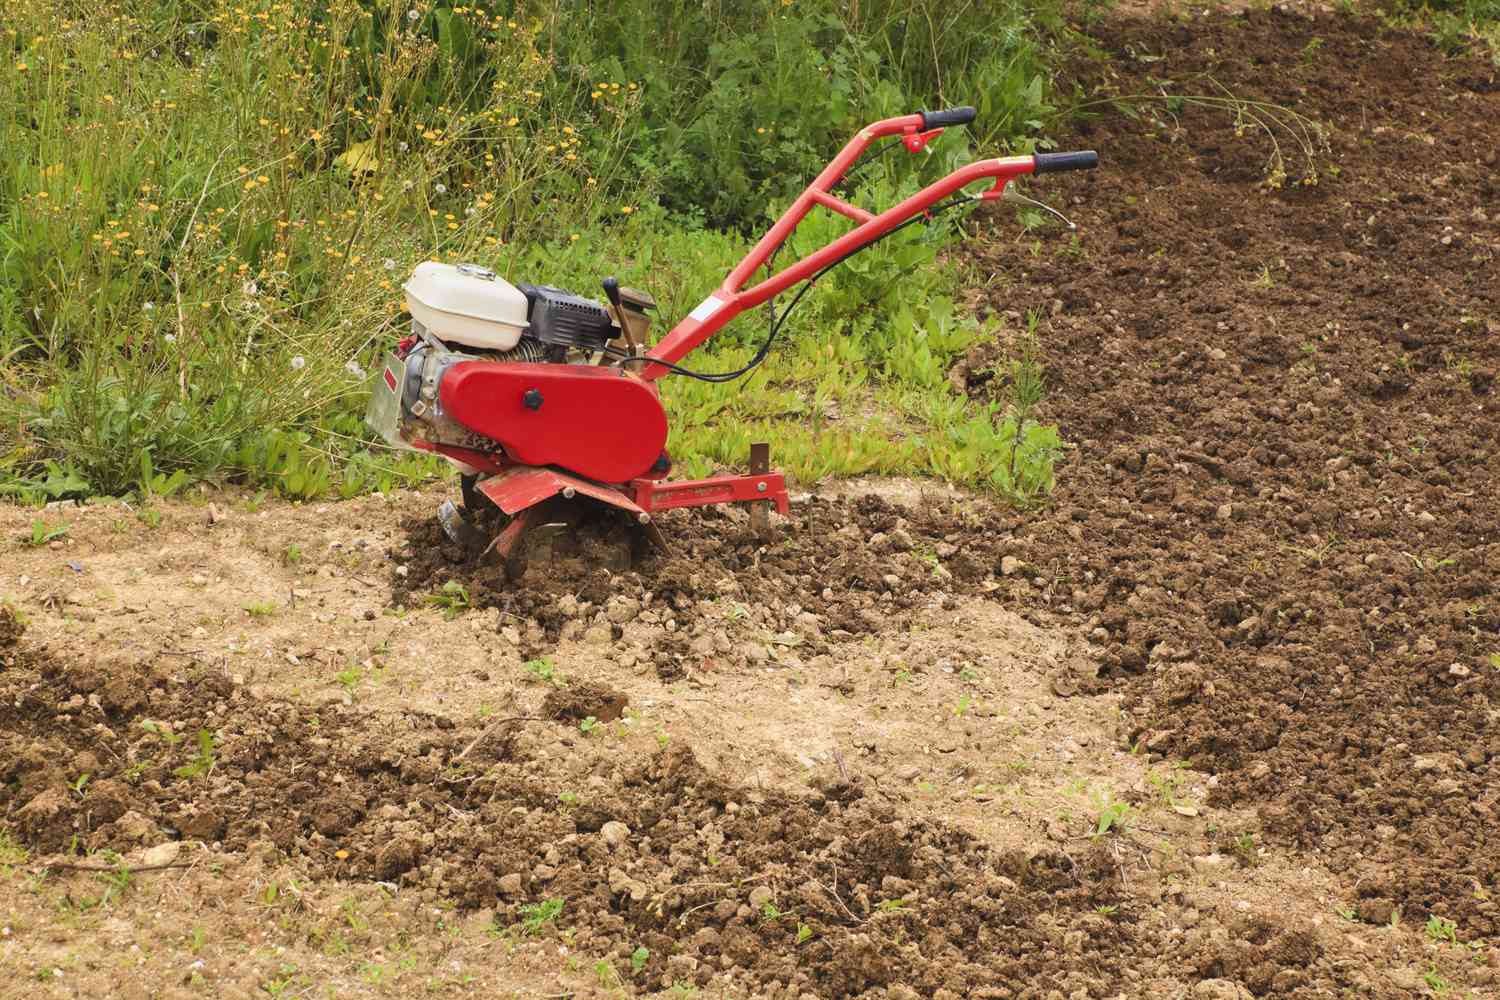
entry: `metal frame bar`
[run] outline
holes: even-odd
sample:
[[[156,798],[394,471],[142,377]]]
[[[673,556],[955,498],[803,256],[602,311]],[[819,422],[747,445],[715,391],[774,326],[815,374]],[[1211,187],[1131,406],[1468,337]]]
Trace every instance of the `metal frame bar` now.
[[[1035,171],[1036,159],[1030,155],[984,160],[964,166],[876,216],[834,197],[831,191],[875,139],[897,135],[914,136],[923,132],[923,115],[915,114],[886,119],[861,130],[802,193],[717,289],[649,351],[647,357],[675,364],[743,312],[761,304],[889,232],[902,223],[976,181],[993,178],[995,184],[980,196],[985,199],[998,198],[1011,178]],[[758,268],[762,267],[816,206],[825,206],[860,223],[857,227],[750,288],[743,289]],[[663,365],[646,365],[640,375],[651,381],[670,373]]]

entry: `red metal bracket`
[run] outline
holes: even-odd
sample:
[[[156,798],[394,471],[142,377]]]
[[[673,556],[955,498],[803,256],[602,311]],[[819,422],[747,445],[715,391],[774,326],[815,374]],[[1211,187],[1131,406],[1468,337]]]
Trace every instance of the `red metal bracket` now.
[[[645,479],[631,481],[636,505],[648,512],[652,512],[680,507],[699,506],[730,502],[768,501],[774,503],[779,513],[788,515],[790,507],[784,476],[781,472],[736,476],[724,476],[673,482],[661,482]]]
[[[910,132],[903,137],[902,141],[906,149],[910,152],[915,153],[926,149],[929,142],[941,134],[943,130],[939,128],[923,132],[919,131]]]

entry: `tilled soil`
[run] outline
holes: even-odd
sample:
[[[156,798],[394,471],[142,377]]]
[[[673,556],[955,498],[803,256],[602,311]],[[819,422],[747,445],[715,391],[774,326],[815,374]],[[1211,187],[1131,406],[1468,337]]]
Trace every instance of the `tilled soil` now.
[[[413,607],[434,599],[450,581],[459,583],[474,606],[499,609],[505,621],[516,623],[524,650],[539,657],[551,652],[568,623],[601,619],[596,627],[611,630],[601,641],[620,639],[621,628],[643,611],[672,622],[670,635],[649,652],[664,680],[679,676],[706,656],[733,657],[736,650],[705,642],[690,611],[699,599],[720,599],[741,605],[744,629],[757,628],[805,639],[808,653],[825,652],[830,641],[901,627],[916,609],[958,594],[977,593],[1000,571],[1001,547],[987,526],[997,515],[992,505],[951,498],[908,510],[871,495],[850,500],[807,498],[764,539],[753,533],[743,510],[707,508],[671,511],[659,520],[671,547],[664,552],[609,516],[584,508],[586,523],[563,538],[566,548],[544,544],[532,551],[521,580],[510,580],[504,567],[448,540],[434,517],[411,519],[402,526],[408,538],[392,576],[394,599]]]
[[[167,839],[198,840],[213,850],[287,861],[315,877],[382,884],[490,911],[496,932],[518,939],[567,929],[569,947],[608,963],[621,982],[646,990],[697,986],[722,996],[1112,998],[1123,984],[1195,978],[1202,996],[1238,996],[1239,982],[1261,995],[1312,996],[1358,987],[1377,997],[1398,997],[1327,946],[1328,935],[1313,924],[1250,911],[1184,935],[1128,888],[1120,844],[1099,837],[1002,851],[947,823],[920,818],[858,775],[814,783],[803,795],[746,787],[704,769],[689,746],[670,743],[651,753],[631,753],[580,733],[576,720],[621,711],[623,698],[603,684],[580,685],[544,700],[544,716],[461,722],[423,713],[377,714],[330,704],[315,710],[235,682],[218,669],[77,662],[23,640],[10,642],[11,665],[0,676],[0,779],[11,792],[5,819],[34,852],[129,851]]]
[[[327,874],[431,888],[468,906],[493,907],[497,924],[524,932],[537,904],[564,899],[575,946],[623,960],[644,946],[652,957],[633,972],[637,982],[742,988],[758,996],[815,990],[820,997],[1010,995],[970,991],[1023,980],[1076,995],[1105,996],[1138,946],[1115,863],[1104,849],[1000,854],[956,829],[903,817],[856,782],[835,784],[800,799],[736,786],[704,771],[688,747],[669,746],[648,757],[623,760],[595,754],[582,775],[517,743],[519,719],[478,729],[423,715],[381,720],[333,706],[317,713],[237,687],[216,670],[181,676],[164,667],[142,673],[61,665],[41,650],[0,676],[0,778],[19,793],[11,820],[38,851],[128,849],[165,832],[242,851],[280,850]],[[1281,944],[1298,969],[1319,957],[1317,944]],[[211,727],[220,739],[205,751],[195,736]],[[1061,949],[1087,960],[1068,967],[1057,961]],[[69,787],[72,774],[91,776],[83,789]],[[566,721],[592,705],[555,712]]]
[[[1082,621],[1102,648],[1103,668],[1133,695],[1134,737],[1147,748],[1217,772],[1219,801],[1256,804],[1270,843],[1306,850],[1348,881],[1351,905],[1369,922],[1445,915],[1465,938],[1500,934],[1500,660],[1500,536],[1500,405],[1492,387],[1500,361],[1500,201],[1496,69],[1475,58],[1448,59],[1417,35],[1387,31],[1377,21],[1254,10],[1237,15],[1117,23],[1093,35],[1109,62],[1078,67],[1081,81],[1118,93],[1206,93],[1210,77],[1235,95],[1283,104],[1332,127],[1319,184],[1264,186],[1264,141],[1223,113],[1146,104],[1141,119],[1105,114],[1063,143],[1100,149],[1101,169],[1044,186],[1079,221],[1082,241],[1068,252],[1031,255],[1001,243],[979,252],[979,263],[1048,309],[1049,414],[1078,449],[1060,473],[1054,508],[1024,527],[1019,551],[1051,584],[1030,602]],[[997,346],[969,356],[952,375],[975,396],[1004,391],[989,378]]]

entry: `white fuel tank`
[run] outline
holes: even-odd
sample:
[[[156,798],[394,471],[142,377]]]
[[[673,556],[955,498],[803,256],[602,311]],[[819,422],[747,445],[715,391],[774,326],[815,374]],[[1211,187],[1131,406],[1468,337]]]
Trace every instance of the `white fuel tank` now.
[[[515,347],[528,325],[528,300],[524,293],[488,269],[472,264],[453,265],[430,261],[418,265],[404,288],[407,307],[413,318],[440,340],[486,350],[506,351]]]

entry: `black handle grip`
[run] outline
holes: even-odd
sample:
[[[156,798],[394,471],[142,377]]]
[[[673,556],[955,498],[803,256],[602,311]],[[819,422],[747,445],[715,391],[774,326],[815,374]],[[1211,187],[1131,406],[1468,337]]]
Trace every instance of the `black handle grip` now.
[[[924,131],[936,128],[967,125],[975,120],[978,111],[972,107],[966,106],[937,111],[921,111],[922,127]]]
[[[604,279],[602,283],[605,292],[609,300],[617,310],[621,307],[621,301],[620,284],[616,277],[611,276]]]
[[[1034,153],[1034,173],[1039,174],[1053,172],[1088,169],[1093,169],[1098,166],[1099,159],[1096,151],[1088,150],[1054,153]]]

